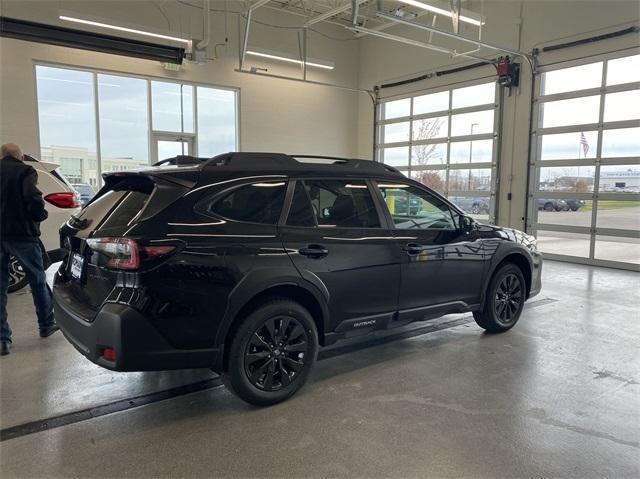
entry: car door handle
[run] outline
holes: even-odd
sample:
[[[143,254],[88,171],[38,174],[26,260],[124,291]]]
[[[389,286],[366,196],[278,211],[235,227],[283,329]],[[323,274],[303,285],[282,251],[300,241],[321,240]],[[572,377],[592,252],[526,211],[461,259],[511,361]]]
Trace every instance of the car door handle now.
[[[308,247],[302,248],[297,252],[302,255],[307,256],[311,258],[321,258],[329,254],[329,250],[319,245],[309,245]]]
[[[409,255],[416,255],[420,254],[423,250],[423,248],[420,244],[410,243],[404,246],[403,250]]]

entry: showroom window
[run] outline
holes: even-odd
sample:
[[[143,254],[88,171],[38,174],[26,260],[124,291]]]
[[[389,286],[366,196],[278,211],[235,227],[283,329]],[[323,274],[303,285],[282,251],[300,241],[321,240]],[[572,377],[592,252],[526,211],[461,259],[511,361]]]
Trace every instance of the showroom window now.
[[[534,123],[528,228],[537,235],[539,247],[548,257],[637,269],[640,264],[640,55],[622,55],[615,57],[594,58],[577,63],[543,68],[538,80]]]
[[[495,223],[495,209],[497,146],[497,127],[499,104],[496,82],[483,82],[443,90],[424,92],[410,97],[380,102],[377,109],[377,141],[376,150],[377,160],[396,167],[406,175],[441,193],[477,219]]]
[[[36,65],[36,72],[41,159],[61,165],[61,172],[73,183],[86,183],[97,189],[101,182],[101,172],[123,171],[154,163],[159,160],[181,154],[208,157],[238,149],[237,106],[238,90],[217,88],[180,82],[154,80],[128,75],[120,75],[43,65]]]

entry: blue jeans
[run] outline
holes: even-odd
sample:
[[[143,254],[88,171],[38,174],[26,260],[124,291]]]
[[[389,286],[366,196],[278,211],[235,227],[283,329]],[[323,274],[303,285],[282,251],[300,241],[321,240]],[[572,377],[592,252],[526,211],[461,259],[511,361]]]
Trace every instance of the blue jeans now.
[[[30,285],[38,321],[38,325],[41,330],[55,325],[53,310],[52,292],[46,282],[46,277],[43,265],[42,253],[38,239],[31,240],[11,241],[0,241],[0,341],[11,341],[12,332],[7,320],[7,292],[9,281],[9,262],[11,254],[19,260],[23,267]]]

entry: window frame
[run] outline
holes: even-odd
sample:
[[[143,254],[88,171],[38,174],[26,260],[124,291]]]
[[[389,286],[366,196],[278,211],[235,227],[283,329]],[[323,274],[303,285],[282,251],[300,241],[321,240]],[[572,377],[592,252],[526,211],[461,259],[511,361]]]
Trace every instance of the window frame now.
[[[97,76],[101,74],[105,75],[120,76],[145,80],[147,84],[148,153],[148,163],[152,165],[154,150],[155,136],[164,134],[175,135],[180,135],[193,140],[193,156],[198,156],[198,108],[197,103],[198,87],[230,91],[235,94],[235,150],[239,152],[241,143],[241,88],[232,86],[206,83],[190,80],[185,80],[165,77],[157,75],[142,75],[119,70],[114,70],[39,60],[32,60],[32,66],[34,85],[36,110],[35,121],[38,156],[42,156],[42,147],[40,135],[40,121],[38,93],[38,79],[37,66],[78,71],[91,74],[93,87],[93,107],[95,119],[96,155],[98,175],[97,182],[97,189],[103,185],[102,172],[102,156],[100,140],[100,122],[98,88],[98,81]],[[154,130],[153,126],[151,82],[155,81],[193,86],[192,104],[194,133],[166,132]]]
[[[282,214],[278,226],[288,228],[293,228],[309,230],[313,229],[319,231],[352,230],[360,231],[363,230],[390,230],[391,228],[387,217],[380,204],[378,196],[379,192],[374,189],[373,180],[369,178],[341,176],[313,176],[305,177],[298,176],[289,178],[289,185]],[[380,226],[376,227],[322,227],[317,224],[317,218],[314,218],[316,226],[307,226],[291,225],[287,224],[288,219],[292,204],[296,186],[298,182],[304,183],[307,181],[363,181],[366,185],[373,202],[378,218]]]
[[[414,232],[421,231],[457,231],[461,229],[460,224],[456,224],[454,212],[460,217],[469,216],[442,195],[432,191],[420,183],[414,184],[400,180],[378,179],[371,180],[372,186],[376,191],[378,202],[383,211],[391,230],[400,231],[410,231]],[[391,184],[407,185],[409,187],[413,187],[421,191],[430,198],[442,201],[448,208],[454,227],[452,230],[439,228],[421,228],[415,229],[397,228],[379,187],[377,182],[385,182]]]
[[[640,81],[611,85],[607,85],[608,63],[613,60],[640,54],[636,47],[612,53],[594,55],[574,60],[556,62],[540,66],[535,78],[533,110],[533,128],[529,133],[531,137],[531,150],[529,160],[529,181],[528,186],[526,231],[536,236],[541,232],[545,235],[556,233],[568,233],[588,237],[589,249],[587,256],[574,256],[567,254],[543,252],[545,257],[557,260],[640,271],[640,265],[628,262],[598,259],[596,255],[597,239],[599,237],[640,239],[640,231],[632,229],[598,227],[599,210],[598,202],[619,201],[640,202],[640,193],[626,193],[602,191],[601,172],[602,167],[613,166],[630,166],[640,169],[640,155],[618,157],[602,156],[603,139],[605,132],[617,129],[639,127],[640,119],[609,121],[604,121],[606,94],[629,91],[640,89]],[[540,127],[540,105],[550,101],[587,97],[594,95],[600,96],[597,122],[545,128]],[[600,62],[602,66],[600,83],[597,87],[543,95],[544,73]],[[596,152],[593,158],[562,158],[547,160],[541,159],[542,147],[542,139],[545,135],[586,132],[596,132],[596,143],[588,145]],[[589,226],[568,225],[557,223],[539,222],[538,199],[572,199],[590,201],[592,207]],[[593,190],[579,193],[564,191],[544,191],[539,188],[542,169],[551,167],[564,168],[593,168]]]

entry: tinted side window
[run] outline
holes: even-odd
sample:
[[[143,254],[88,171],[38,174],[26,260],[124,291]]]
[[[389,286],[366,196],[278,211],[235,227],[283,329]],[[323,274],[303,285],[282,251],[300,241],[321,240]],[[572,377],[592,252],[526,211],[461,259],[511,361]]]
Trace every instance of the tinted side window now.
[[[358,180],[311,180],[303,182],[308,195],[317,224],[321,227],[344,227],[367,228],[377,228],[381,226],[373,199],[366,183]]]
[[[316,226],[316,216],[312,206],[303,182],[298,181],[294,192],[287,222],[288,225],[295,226],[299,226],[312,227]]]
[[[378,186],[393,220],[396,229],[434,229],[453,230],[457,229],[449,206],[441,200],[413,186],[401,184],[385,184],[379,183]]]
[[[214,201],[208,209],[210,213],[236,221],[269,224],[276,224],[280,216],[283,205],[286,189],[286,182],[260,182],[238,187]]]

